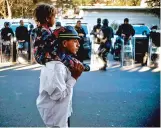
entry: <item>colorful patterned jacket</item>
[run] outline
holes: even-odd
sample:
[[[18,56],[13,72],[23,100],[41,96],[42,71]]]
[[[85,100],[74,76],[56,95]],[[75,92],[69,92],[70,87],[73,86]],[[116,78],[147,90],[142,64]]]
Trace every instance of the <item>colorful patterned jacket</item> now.
[[[39,27],[34,29],[34,33],[33,35],[35,36],[34,43],[34,55],[35,59],[37,62],[38,63],[44,65],[48,62],[51,61],[60,61],[65,64],[68,68],[71,68],[74,64],[74,58],[73,58],[69,55],[67,55],[63,53],[59,53],[57,49],[58,49],[58,41],[57,43],[56,38],[51,30],[52,29],[47,29],[43,27]]]

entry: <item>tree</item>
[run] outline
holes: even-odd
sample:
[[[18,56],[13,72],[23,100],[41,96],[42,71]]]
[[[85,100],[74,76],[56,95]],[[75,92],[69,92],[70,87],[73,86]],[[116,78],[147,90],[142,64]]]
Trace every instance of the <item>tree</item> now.
[[[154,7],[160,7],[160,0],[148,0],[145,2],[149,5],[147,6]]]
[[[3,18],[7,18],[11,19],[12,18],[12,14],[11,7],[13,3],[13,1],[11,0],[0,0],[0,5],[1,11],[0,9],[0,14]]]
[[[130,0],[129,2],[128,0],[128,5],[131,6],[139,6],[141,1],[142,0]]]
[[[32,17],[34,8],[35,8],[35,5],[40,2],[51,3],[51,0],[0,0],[0,6],[1,10],[0,11],[0,15],[4,18],[9,18],[7,17],[11,18],[12,16],[15,17]]]

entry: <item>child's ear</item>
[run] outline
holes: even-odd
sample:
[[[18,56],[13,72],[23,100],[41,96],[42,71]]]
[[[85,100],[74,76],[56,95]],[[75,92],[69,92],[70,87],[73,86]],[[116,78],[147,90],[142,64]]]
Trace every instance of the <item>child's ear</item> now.
[[[49,18],[46,18],[47,23],[49,20]]]

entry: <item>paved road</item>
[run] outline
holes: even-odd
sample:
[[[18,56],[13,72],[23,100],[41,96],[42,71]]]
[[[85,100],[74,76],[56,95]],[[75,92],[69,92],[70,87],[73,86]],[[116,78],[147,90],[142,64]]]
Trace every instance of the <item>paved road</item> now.
[[[155,69],[150,69],[146,67],[142,67],[138,66],[131,68],[120,68],[118,64],[112,63],[106,72],[100,71],[94,71],[83,73],[82,77],[78,81],[74,89],[73,103],[73,107],[74,111],[71,121],[71,125],[77,127],[95,127],[93,126],[102,127],[117,127],[121,126],[126,127],[156,126],[160,125],[159,124],[160,102],[160,76],[159,72]],[[15,127],[44,126],[35,105],[35,101],[38,95],[39,79],[40,69],[39,65],[26,66],[24,65],[14,65],[7,67],[0,67],[0,127]]]

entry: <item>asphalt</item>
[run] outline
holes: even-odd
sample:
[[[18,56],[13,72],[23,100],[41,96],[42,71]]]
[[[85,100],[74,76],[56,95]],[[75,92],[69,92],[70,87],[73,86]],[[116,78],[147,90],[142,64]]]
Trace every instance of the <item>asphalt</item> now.
[[[74,88],[73,103],[73,114],[71,118],[71,126],[74,127],[160,127],[160,73],[158,69],[153,69],[146,67],[141,67],[140,65],[136,65],[133,67],[128,67],[124,68],[120,67],[119,62],[112,62],[106,71],[95,70],[88,72],[84,72],[77,82]],[[36,99],[38,95],[39,81],[40,70],[40,66],[36,64],[34,65],[21,65],[19,64],[15,65],[1,66],[0,69],[0,127],[43,127],[44,125],[37,110],[36,105]]]

